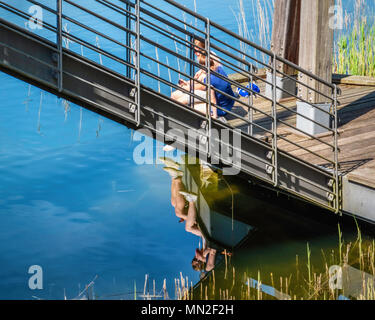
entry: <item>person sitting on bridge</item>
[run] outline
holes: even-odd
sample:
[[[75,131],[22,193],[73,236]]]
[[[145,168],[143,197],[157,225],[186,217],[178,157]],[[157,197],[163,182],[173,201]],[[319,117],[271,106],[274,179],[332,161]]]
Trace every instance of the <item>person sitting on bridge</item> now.
[[[204,84],[204,80],[206,77],[206,73],[202,68],[195,74],[194,79],[199,81],[186,81],[181,79],[180,82],[188,91],[193,91],[193,89],[198,91],[206,91],[208,87]],[[205,49],[205,45],[204,40],[200,40],[196,39],[194,42],[194,53],[198,60],[199,64],[205,66],[206,61],[205,58],[206,54]],[[211,59],[210,63],[216,67],[221,66],[219,58],[216,53],[211,51]],[[205,100],[207,98],[204,96]]]
[[[213,118],[223,117],[227,115],[227,112],[225,110],[229,111],[233,108],[234,101],[231,97],[236,97],[229,82],[224,79],[229,77],[224,70],[219,58],[215,53],[211,51],[210,58],[210,67],[211,71],[219,74],[219,76],[211,72],[210,82],[211,86],[219,90],[214,90],[215,98],[210,100],[216,101],[213,103],[226,110],[219,109],[221,108],[212,107]],[[205,65],[206,61],[204,52],[202,51],[196,54],[201,65]],[[195,42],[196,46],[200,48],[205,49],[205,45],[203,41],[197,40]],[[206,84],[201,84],[197,83],[197,90],[202,90],[202,88],[206,88]],[[206,77],[205,75],[203,83],[206,83]],[[204,73],[206,76],[206,71]]]
[[[234,105],[234,100],[230,97],[236,97],[229,82],[224,79],[228,77],[224,69],[221,65],[214,65],[214,67],[211,67],[211,73],[210,78],[210,82],[211,86],[215,88],[214,93],[216,102],[214,104],[220,108],[212,107],[212,108],[216,114],[216,118],[221,118],[227,115],[227,111],[231,111]],[[214,74],[217,73],[218,75]],[[206,84],[206,78],[205,81]]]
[[[172,99],[177,101],[185,105],[190,105],[192,102],[192,107],[202,113],[206,114],[206,103],[203,101],[207,99],[207,85],[203,84],[205,83],[206,73],[204,69],[200,69],[194,76],[195,80],[187,81],[180,79],[179,82],[179,86],[183,89],[190,92],[195,95],[203,99],[197,98],[181,90],[174,91],[171,96]],[[194,51],[199,63],[204,67],[206,62],[204,48],[205,46],[203,41],[199,40],[194,41],[195,46]],[[209,60],[212,68],[213,68],[215,64],[219,65],[219,58]],[[216,104],[215,96],[213,90],[211,90],[211,103]],[[214,112],[213,117],[216,118],[216,114]],[[216,56],[213,52],[211,56]]]
[[[229,82],[224,79],[229,77],[224,70],[217,55],[211,52],[210,59],[210,68],[212,72],[210,78],[211,86],[215,88],[211,90],[211,112],[214,119],[228,115],[226,111],[230,111],[234,105],[234,101],[231,97],[236,97]],[[206,72],[202,69],[196,73],[194,78],[201,82],[193,81],[188,82],[183,80],[180,81],[180,86],[184,89],[204,98],[207,99]],[[204,52],[205,46],[203,42],[197,39],[195,42],[196,47],[204,50],[195,50],[195,53],[198,59],[200,65],[205,66],[206,64],[206,53]],[[188,105],[190,101],[190,95],[179,91],[177,91],[172,94],[172,98],[184,104]],[[202,103],[199,99],[194,98],[193,107],[200,112],[206,114],[206,104]],[[219,108],[214,107],[219,105]],[[194,90],[192,92],[192,85]]]

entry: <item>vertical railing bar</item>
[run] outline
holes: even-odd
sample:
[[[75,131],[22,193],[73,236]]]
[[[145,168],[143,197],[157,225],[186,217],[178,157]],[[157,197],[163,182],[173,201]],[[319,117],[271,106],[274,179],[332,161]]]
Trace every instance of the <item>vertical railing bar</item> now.
[[[196,64],[192,63],[193,62],[195,57],[194,58],[195,52],[194,54],[195,47],[193,44],[193,49],[192,56],[190,64],[192,68],[192,77],[195,78],[195,65]],[[194,94],[195,90],[195,82],[193,78],[193,87],[192,91]],[[193,43],[195,42],[195,38],[193,35]],[[193,103],[192,107],[194,108],[194,97],[193,99]]]
[[[248,119],[251,123],[248,128],[248,134],[252,136],[253,136],[253,107],[253,93],[252,89],[253,79],[253,66],[254,65],[250,64],[248,66],[250,74],[250,81],[249,86],[251,90],[250,91],[249,100],[249,104]]]
[[[276,60],[277,58],[275,53],[273,53],[273,59],[272,63],[273,77],[272,81],[273,83],[272,97],[273,103],[272,109],[273,117],[273,147],[274,155],[273,153],[274,167],[274,187],[278,186],[278,154],[277,137],[278,139],[277,130],[277,119],[276,98],[277,89],[276,80],[276,67],[277,65]]]
[[[208,131],[207,135],[209,140],[208,143],[208,156],[212,155],[211,154],[211,130],[212,126],[211,107],[211,53],[210,32],[210,20],[208,17],[206,20],[206,35],[205,44],[207,55],[206,60],[207,76],[206,74],[207,84],[207,100],[208,98],[207,108],[208,126]]]
[[[126,46],[128,47],[126,50],[126,61],[131,64],[131,58],[130,49],[129,49],[131,46],[131,37],[130,33],[131,32],[127,31],[126,38]],[[126,27],[129,31],[130,30],[131,29],[131,25],[130,14],[128,13],[126,13]],[[127,66],[126,72],[127,78],[129,78],[130,80],[131,74],[131,70],[129,66]],[[126,10],[129,11],[131,10],[129,3],[127,1],[126,6]]]
[[[335,181],[336,179],[335,186],[335,195],[336,213],[338,213],[340,209],[339,202],[339,184],[338,163],[338,122],[337,101],[337,86],[338,85],[334,84],[334,113],[334,133],[335,159]]]
[[[135,8],[136,14],[136,32],[137,36],[136,43],[136,78],[135,80],[137,88],[136,87],[137,93],[136,91],[137,117],[137,126],[141,125],[140,124],[141,118],[141,107],[140,98],[141,94],[140,81],[140,0],[136,0]]]
[[[62,0],[57,0],[57,4],[56,2],[57,8],[57,37],[56,42],[57,40],[58,56],[58,73],[59,71],[58,78],[58,91],[62,93],[63,87],[63,55],[62,34]]]
[[[195,81],[191,79],[194,78],[194,65],[192,62],[194,59],[194,45],[190,44],[190,56],[189,54],[190,59],[189,63],[190,69],[190,92],[194,93],[195,91]],[[189,107],[193,108],[194,106],[194,99],[191,94],[190,96],[189,94]],[[190,43],[194,43],[194,37],[192,36],[190,36]]]

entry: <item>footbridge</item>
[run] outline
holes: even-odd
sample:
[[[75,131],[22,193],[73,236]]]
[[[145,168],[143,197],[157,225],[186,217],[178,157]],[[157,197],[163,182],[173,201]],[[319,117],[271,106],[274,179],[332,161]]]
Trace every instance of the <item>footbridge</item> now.
[[[194,150],[220,166],[233,167],[269,187],[315,204],[337,213],[341,210],[341,180],[338,163],[337,98],[339,90],[335,85],[322,79],[266,49],[181,5],[176,1],[164,0],[162,6],[156,6],[153,0],[86,0],[82,1],[64,0],[45,1],[27,0],[0,0],[0,70],[132,128],[143,128],[157,139],[173,142],[183,150]],[[301,135],[330,148],[329,158],[297,140],[288,140],[288,136],[277,131],[281,124]],[[219,93],[235,100],[235,106],[224,119],[215,119],[209,111],[213,108],[222,109],[211,97]],[[205,87],[207,91],[206,99],[178,86],[178,79],[192,80],[199,69],[206,73],[206,81],[192,81],[193,87],[197,84]],[[314,135],[282,119],[285,114],[296,117],[297,121],[306,120],[325,129],[324,135]],[[213,75],[230,83],[235,91],[238,87],[248,93],[246,97],[233,97],[210,84]],[[221,64],[227,73],[239,75],[242,80],[232,76],[228,78],[209,67],[209,58],[203,66],[196,61],[195,54],[197,50]],[[301,101],[329,118],[328,126],[295,108],[295,101]],[[326,109],[305,99],[298,93],[305,89],[321,96],[321,101],[330,106]],[[184,105],[170,98],[173,90],[180,90],[189,96],[189,103]],[[286,89],[277,81],[277,77],[282,77],[295,83],[293,89]],[[296,155],[296,150],[308,152],[316,161],[306,161]],[[294,70],[293,75],[286,74],[277,67],[283,64]],[[262,89],[259,94],[247,87],[247,83],[255,83]],[[290,144],[293,154],[278,147],[280,142]],[[287,93],[289,98],[280,100],[276,97],[281,90]],[[207,112],[199,112],[193,107],[200,102]],[[187,139],[190,132],[195,132],[198,138],[195,142]],[[195,40],[200,40],[205,44],[203,49],[196,46]],[[263,77],[261,70],[267,70],[269,77]],[[310,79],[309,85],[302,81],[304,77]],[[232,162],[235,157],[240,162]]]

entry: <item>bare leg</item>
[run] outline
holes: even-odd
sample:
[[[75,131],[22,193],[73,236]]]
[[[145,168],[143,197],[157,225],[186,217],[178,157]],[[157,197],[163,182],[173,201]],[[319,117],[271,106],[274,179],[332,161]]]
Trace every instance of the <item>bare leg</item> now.
[[[171,202],[173,207],[174,205],[176,216],[178,217],[186,220],[187,216],[185,212],[185,199],[179,192],[184,190],[184,187],[182,182],[181,179],[174,179],[172,180],[171,191]]]
[[[183,92],[178,90],[173,92],[172,91],[171,97],[172,99],[177,100],[181,98],[183,94]]]
[[[171,98],[174,100],[186,105],[189,103],[189,99],[187,98],[187,94],[179,90],[177,90],[173,92],[172,91]]]
[[[177,97],[179,98],[173,99],[180,103],[184,105],[188,105],[189,103],[189,98],[186,97],[186,95],[180,95],[182,96]]]
[[[171,182],[171,205],[174,207],[176,207],[177,202],[176,199],[176,182],[175,180],[177,179],[172,179]]]
[[[213,105],[217,103],[216,99],[215,92],[214,90],[211,90],[211,101]],[[218,117],[217,112],[217,108],[213,106],[212,107],[212,118],[217,119]]]

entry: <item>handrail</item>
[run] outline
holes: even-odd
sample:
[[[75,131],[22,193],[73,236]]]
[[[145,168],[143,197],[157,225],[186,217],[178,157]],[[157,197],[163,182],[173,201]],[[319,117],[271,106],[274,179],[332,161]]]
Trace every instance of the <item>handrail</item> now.
[[[62,0],[65,2],[79,9],[96,17],[97,18],[102,20],[114,26],[123,31],[132,33],[133,35],[137,35],[136,33],[129,29],[127,29],[121,25],[118,24],[106,18],[101,15],[97,14],[91,10],[89,10],[86,8],[80,5],[69,0]],[[28,1],[30,0],[26,0]]]
[[[143,0],[140,1],[148,6],[152,8],[161,12],[167,16],[174,19],[175,20],[181,23],[185,24],[185,21],[182,20],[172,15],[167,12],[163,11],[159,8]],[[204,32],[201,30],[192,25],[189,25],[189,27],[203,34],[202,37],[204,36]],[[202,21],[205,21],[205,17],[204,20]]]
[[[212,21],[211,20],[211,25],[216,28],[234,37],[243,42],[272,57],[274,54],[273,52],[262,47],[239,35],[235,33]],[[335,88],[333,84],[321,79],[312,73],[289,61],[281,57],[276,55],[277,60],[288,65],[289,66],[295,69],[324,84],[333,89]],[[203,21],[206,19],[206,18],[189,9],[184,6],[173,0],[163,0],[168,3],[196,17]]]

